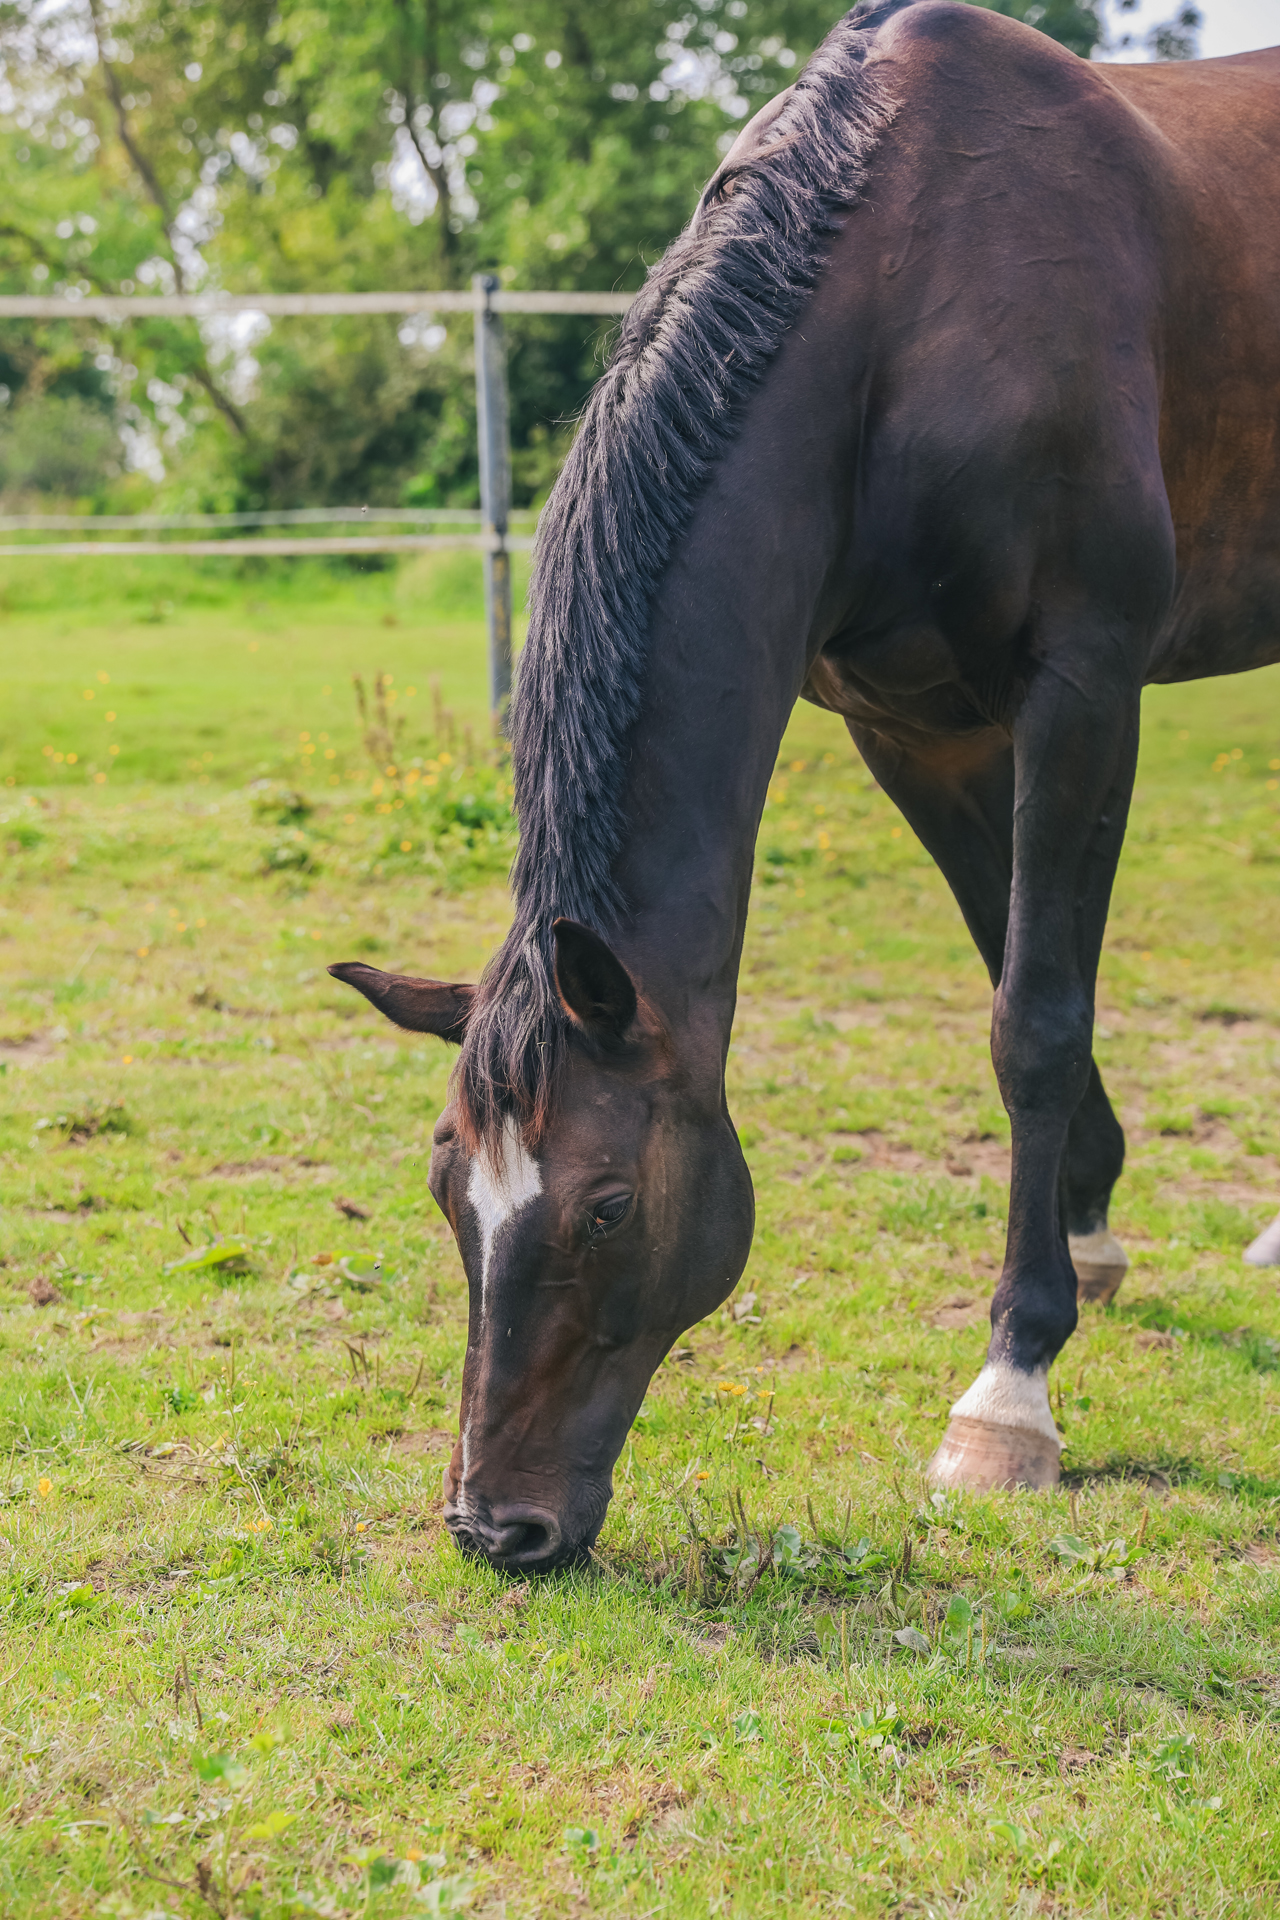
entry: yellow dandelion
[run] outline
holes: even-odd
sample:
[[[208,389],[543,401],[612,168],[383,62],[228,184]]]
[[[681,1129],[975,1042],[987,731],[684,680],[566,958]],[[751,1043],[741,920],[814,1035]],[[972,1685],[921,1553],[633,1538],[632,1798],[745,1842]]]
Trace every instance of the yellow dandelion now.
[[[204,917],[198,917],[195,922],[196,928],[202,928],[206,926],[207,922]]]
[[[703,1471],[696,1474],[695,1477],[699,1482],[707,1480],[710,1476],[708,1472]]]
[[[48,1497],[52,1490],[52,1481],[47,1477],[43,1477],[39,1480],[37,1489],[40,1496],[44,1498]]]
[[[407,853],[412,850],[412,842],[408,840],[403,840],[400,844],[400,852]]]
[[[118,755],[120,751],[120,747],[116,744],[112,744],[109,748],[110,755]]]
[[[148,946],[140,946],[137,950],[137,956],[141,959],[148,957],[150,950]]]
[[[66,757],[67,764],[72,765],[76,764],[78,760],[78,755],[75,753],[68,753]]]
[[[367,1523],[363,1522],[357,1522],[355,1530],[358,1532],[362,1532],[367,1530]]]
[[[125,1054],[122,1058],[122,1064],[126,1066],[133,1063],[133,1056],[130,1054]]]

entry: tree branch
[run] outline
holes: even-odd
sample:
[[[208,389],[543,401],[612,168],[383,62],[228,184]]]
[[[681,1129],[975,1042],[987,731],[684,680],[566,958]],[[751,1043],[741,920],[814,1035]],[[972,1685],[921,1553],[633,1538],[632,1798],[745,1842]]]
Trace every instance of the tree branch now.
[[[185,292],[185,281],[180,261],[176,257],[173,241],[174,216],[167,196],[147,157],[133,136],[116,71],[104,52],[97,0],[89,0],[89,11],[94,31],[100,65],[115,113],[118,133],[129,157],[161,215],[169,245],[178,292]]]
[[[442,164],[433,163],[414,123],[417,102],[412,82],[412,65],[408,0],[397,0],[403,23],[404,43],[404,77],[402,88],[405,97],[406,129],[421,163],[436,191],[438,223],[446,280],[453,278],[453,269],[457,251],[457,237],[451,226],[452,205],[446,170]],[[423,61],[426,90],[430,94],[439,59],[439,35],[438,0],[425,0]]]
[[[186,278],[174,239],[176,217],[162,183],[133,132],[115,68],[105,55],[97,0],[88,0],[99,60],[109,98],[114,110],[118,134],[127,154],[160,215],[177,290],[181,294],[187,291]],[[241,437],[248,437],[247,425],[240,411],[220,388],[201,353],[197,351],[189,370],[226,420]]]
[[[250,435],[247,423],[237,407],[218,385],[201,358],[192,363],[190,370],[193,376],[205,391],[212,402],[238,434],[247,439]]]

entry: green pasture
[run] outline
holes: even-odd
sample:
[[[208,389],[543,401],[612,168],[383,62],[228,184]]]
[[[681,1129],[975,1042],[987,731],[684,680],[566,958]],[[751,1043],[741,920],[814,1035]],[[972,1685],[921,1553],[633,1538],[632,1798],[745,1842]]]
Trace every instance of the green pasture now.
[[[565,1915],[1266,1916],[1280,1903],[1280,1275],[1245,1268],[1239,1251],[1280,1205],[1280,672],[1149,694],[1140,782],[1102,970],[1097,1051],[1131,1143],[1113,1219],[1133,1266],[1113,1309],[1089,1308],[1050,1385],[1067,1444],[1061,1493],[931,1497],[921,1468],[980,1359],[1004,1227],[1008,1132],[987,1055],[988,985],[944,884],[825,714],[798,712],[781,754],[761,837],[729,1087],[759,1196],[757,1243],[739,1292],[660,1369],[623,1456],[596,1564],[530,1588],[461,1561],[441,1533],[439,1479],[455,1431],[466,1287],[424,1171],[451,1060],[441,1044],[397,1033],[323,972],[337,958],[472,978],[503,931],[512,834],[506,773],[486,740],[477,562],[435,557],[396,568],[8,562],[0,576],[0,1903],[5,1917]],[[389,675],[386,736],[362,743],[351,679]]]

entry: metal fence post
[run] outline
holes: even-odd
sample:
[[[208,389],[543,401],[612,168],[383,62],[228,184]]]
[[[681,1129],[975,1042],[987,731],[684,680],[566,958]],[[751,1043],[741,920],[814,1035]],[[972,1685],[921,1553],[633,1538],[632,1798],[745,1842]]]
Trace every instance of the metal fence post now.
[[[472,282],[475,299],[475,360],[482,523],[493,544],[484,557],[485,600],[488,637],[490,706],[496,730],[505,732],[512,671],[511,635],[512,623],[511,559],[506,543],[511,491],[506,355],[501,318],[492,310],[491,295],[499,290],[500,280],[494,275],[475,275]]]

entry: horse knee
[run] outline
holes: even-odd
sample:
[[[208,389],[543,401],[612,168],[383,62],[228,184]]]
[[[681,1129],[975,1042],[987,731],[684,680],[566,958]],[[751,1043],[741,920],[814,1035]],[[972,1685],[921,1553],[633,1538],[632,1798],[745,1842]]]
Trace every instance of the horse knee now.
[[[1088,1091],[1091,1068],[1092,1015],[1081,995],[1061,991],[1018,994],[1002,988],[995,1001],[992,1026],[992,1057],[1002,1097],[1009,1113],[1052,1118],[1068,1123]]]

